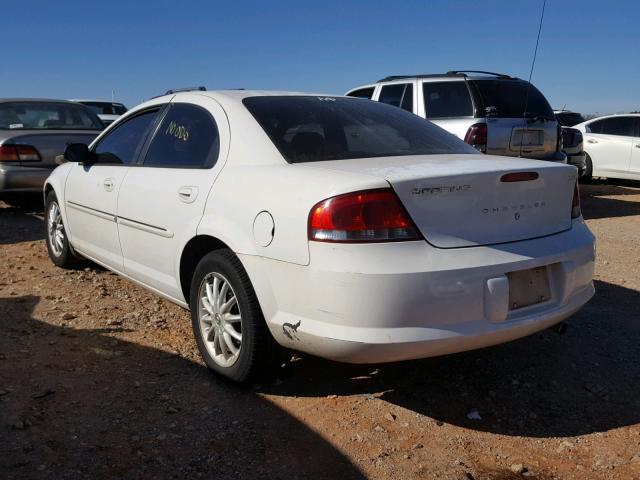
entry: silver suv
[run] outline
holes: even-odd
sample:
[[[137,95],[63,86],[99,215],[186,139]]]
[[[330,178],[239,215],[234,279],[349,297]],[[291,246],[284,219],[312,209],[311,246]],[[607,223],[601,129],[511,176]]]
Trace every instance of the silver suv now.
[[[429,120],[462,139],[484,153],[554,161],[566,163],[566,156],[562,151],[562,138],[561,129],[548,102],[539,90],[527,81],[502,74],[478,71],[451,71],[444,74],[387,77],[373,84],[358,87],[347,92],[347,96],[367,98],[397,106]]]

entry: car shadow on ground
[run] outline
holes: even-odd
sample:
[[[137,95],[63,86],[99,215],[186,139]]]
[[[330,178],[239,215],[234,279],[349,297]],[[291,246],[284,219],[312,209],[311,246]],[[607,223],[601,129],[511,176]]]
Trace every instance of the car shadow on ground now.
[[[0,298],[0,477],[8,479],[39,478],[254,478],[285,479],[329,478],[360,479],[364,475],[325,440],[302,423],[269,402],[259,393],[240,389],[218,380],[204,367],[168,352],[124,341],[111,335],[118,330],[102,329],[73,329],[36,320],[32,312],[40,300],[37,296]]]
[[[592,182],[580,185],[582,212],[585,219],[594,219],[640,215],[640,202],[624,198],[625,196],[640,195],[640,182],[627,181],[623,180],[593,180]],[[607,198],[615,196],[623,198]]]
[[[18,203],[10,204],[0,201],[0,220],[2,227],[0,230],[0,245],[30,241],[34,241],[44,239],[45,235],[45,230],[44,223],[41,217],[43,213],[42,200],[29,197],[30,201],[22,203]]]
[[[640,333],[640,309],[632,316],[628,315],[630,305],[640,305],[640,294],[636,291],[603,282],[596,282],[597,296],[582,310],[569,320],[569,330],[562,336],[547,330],[507,344],[454,355],[417,361],[375,366],[343,365],[306,356],[290,365],[290,376],[287,381],[268,390],[272,394],[305,396],[342,395],[362,395],[368,398],[378,397],[388,402],[430,417],[435,420],[472,429],[514,436],[540,437],[571,436],[600,432],[640,422],[640,351],[637,340]],[[469,419],[467,415],[475,411],[481,419]]]

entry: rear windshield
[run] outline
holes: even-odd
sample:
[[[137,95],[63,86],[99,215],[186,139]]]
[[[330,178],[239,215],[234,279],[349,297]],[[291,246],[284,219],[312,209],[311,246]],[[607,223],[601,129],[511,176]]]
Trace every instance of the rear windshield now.
[[[539,116],[551,120],[555,119],[552,109],[542,93],[533,85],[521,80],[471,80],[477,97],[477,104],[482,106],[480,116],[489,115],[505,118],[523,118],[523,116]],[[527,85],[529,85],[529,90],[527,95]]]
[[[268,96],[246,98],[243,102],[288,162],[294,163],[390,156],[478,153],[475,149],[439,127],[413,114],[389,105],[355,98],[302,96]]]
[[[112,103],[108,102],[84,102],[83,100],[82,104],[88,107],[96,114],[119,115],[125,114],[127,110],[125,106],[121,104]]]
[[[565,126],[571,127],[585,121],[581,114],[573,112],[560,112],[555,115],[557,120],[560,125]]]
[[[41,102],[9,102],[0,104],[0,129],[15,130],[29,130],[34,129],[57,130],[63,129],[68,130],[102,130],[104,127],[101,121],[90,111],[84,106],[71,103]]]

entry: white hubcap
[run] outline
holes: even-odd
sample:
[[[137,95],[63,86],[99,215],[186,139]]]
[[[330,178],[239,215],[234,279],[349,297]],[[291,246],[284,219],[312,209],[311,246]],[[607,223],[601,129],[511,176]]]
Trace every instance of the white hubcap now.
[[[226,278],[217,272],[207,274],[200,287],[199,292],[200,303],[198,309],[198,316],[200,324],[200,334],[209,353],[215,362],[222,367],[230,367],[237,361],[242,345],[242,320],[235,292]]]

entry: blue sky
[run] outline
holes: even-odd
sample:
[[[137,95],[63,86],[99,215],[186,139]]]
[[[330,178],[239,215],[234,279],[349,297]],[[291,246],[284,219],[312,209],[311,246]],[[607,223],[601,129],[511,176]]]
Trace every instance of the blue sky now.
[[[0,96],[34,96],[60,98],[109,98],[114,88],[117,99],[131,106],[175,86],[206,85],[209,89],[238,87],[344,93],[347,89],[392,74],[441,72],[452,69],[475,69],[497,71],[528,78],[542,0],[404,1],[245,2],[241,1],[134,0],[122,1],[21,0],[3,2],[0,40],[3,47],[3,65],[0,71]],[[566,107],[586,113],[640,110],[640,2],[619,0],[601,1],[548,0],[533,83],[546,95],[553,107]]]

